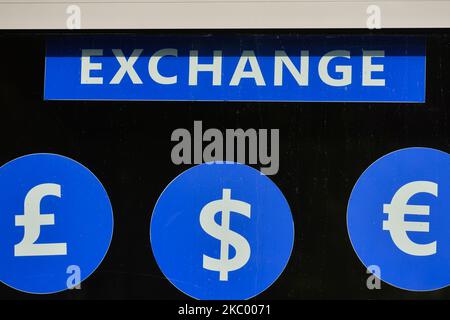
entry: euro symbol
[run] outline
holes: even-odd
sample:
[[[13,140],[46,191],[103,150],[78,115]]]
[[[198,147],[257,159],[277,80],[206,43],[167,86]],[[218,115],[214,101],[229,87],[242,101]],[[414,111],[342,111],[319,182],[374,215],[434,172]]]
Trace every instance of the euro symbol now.
[[[438,184],[428,181],[416,181],[403,185],[394,195],[390,204],[384,204],[383,209],[384,213],[388,214],[388,219],[383,222],[383,230],[389,231],[392,239],[395,244],[399,249],[407,254],[415,256],[427,256],[436,254],[437,250],[437,241],[426,244],[419,244],[414,242],[408,237],[407,232],[429,232],[429,222],[405,221],[405,214],[420,215],[430,215],[430,207],[423,205],[408,205],[407,203],[412,196],[419,193],[427,193],[437,197],[438,195]]]
[[[14,246],[14,256],[44,256],[67,255],[67,243],[34,243],[39,239],[41,226],[46,225],[54,225],[55,223],[54,214],[40,214],[40,204],[42,199],[47,196],[61,197],[61,185],[50,183],[45,183],[33,187],[26,195],[24,203],[24,215],[15,215],[15,226],[24,226],[24,236],[21,242]]]

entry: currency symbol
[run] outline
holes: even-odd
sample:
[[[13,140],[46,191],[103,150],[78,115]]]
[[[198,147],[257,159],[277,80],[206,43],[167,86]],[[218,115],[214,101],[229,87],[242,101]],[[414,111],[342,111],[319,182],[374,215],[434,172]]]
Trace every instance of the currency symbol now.
[[[394,195],[390,204],[383,204],[384,213],[388,214],[388,219],[383,222],[383,230],[389,231],[392,239],[396,246],[402,251],[410,255],[419,256],[427,256],[436,254],[437,250],[437,241],[426,244],[419,244],[414,242],[408,237],[407,232],[429,232],[429,222],[405,221],[405,214],[420,215],[430,215],[429,206],[423,205],[407,205],[408,200],[417,193],[428,193],[437,197],[438,193],[438,184],[428,181],[416,181],[403,185]]]
[[[219,281],[228,281],[228,273],[242,268],[249,260],[251,251],[250,246],[246,239],[242,236],[234,231],[230,230],[230,216],[231,212],[235,212],[250,218],[251,205],[245,202],[231,199],[231,189],[222,189],[222,199],[213,201],[204,206],[200,213],[200,224],[204,231],[214,238],[220,240],[220,259],[212,258],[203,254],[203,268],[212,271],[219,271]],[[229,257],[229,246],[234,246],[235,251],[235,255],[231,260]],[[215,220],[215,215],[221,211],[221,225],[217,224]]]
[[[42,199],[47,196],[55,196],[59,198],[61,197],[61,185],[50,183],[45,183],[33,187],[26,195],[24,203],[24,215],[15,215],[15,226],[24,226],[24,236],[21,242],[14,246],[14,256],[42,256],[67,255],[67,243],[35,243],[38,239],[40,235],[40,228],[44,225],[54,225],[55,223],[54,214],[41,214],[40,209],[40,204]]]

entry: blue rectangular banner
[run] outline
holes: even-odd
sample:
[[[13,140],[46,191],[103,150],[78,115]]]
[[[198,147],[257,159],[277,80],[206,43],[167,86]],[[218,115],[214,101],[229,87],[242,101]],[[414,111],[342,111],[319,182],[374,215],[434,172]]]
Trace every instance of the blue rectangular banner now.
[[[322,102],[396,102],[423,103],[425,99],[425,83],[426,59],[424,39],[410,36],[317,36],[280,35],[160,36],[137,35],[133,36],[70,36],[48,39],[47,46],[44,96],[46,100],[148,100],[171,101],[277,101]]]

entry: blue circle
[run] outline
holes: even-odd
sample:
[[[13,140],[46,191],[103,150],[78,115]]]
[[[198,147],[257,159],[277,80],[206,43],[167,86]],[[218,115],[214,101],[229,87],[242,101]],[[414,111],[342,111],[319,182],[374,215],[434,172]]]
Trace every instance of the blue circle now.
[[[354,187],[349,200],[347,215],[347,226],[352,245],[359,258],[366,267],[374,265],[379,267],[380,273],[378,277],[395,287],[412,291],[426,291],[439,289],[448,286],[450,281],[450,154],[435,149],[418,147],[398,150],[382,157],[372,164],[361,176]],[[392,210],[384,206],[395,202],[402,207],[402,201],[393,201],[394,194],[404,193],[400,189],[408,184],[416,186],[406,201],[407,209]],[[425,223],[429,229],[420,232],[406,229],[403,234],[403,220],[415,226],[420,222]],[[405,245],[405,240],[426,247],[435,242],[436,248],[422,253]],[[437,191],[436,196],[430,191],[417,186],[417,181],[435,185]],[[387,221],[396,215],[402,221],[395,227],[383,226],[383,221]],[[427,206],[429,214],[411,214],[417,207],[411,209],[411,206]],[[399,234],[403,237],[405,232],[407,239],[400,241],[396,240]]]
[[[107,252],[111,241],[113,230],[113,213],[107,193],[97,178],[85,167],[73,160],[63,156],[52,154],[32,154],[15,159],[2,166],[0,172],[0,281],[13,288],[27,293],[44,294],[60,292],[76,285],[91,275],[100,264]],[[39,235],[31,249],[19,250],[20,245],[27,237],[26,244],[27,249],[34,238],[27,235],[27,228],[35,229],[35,222],[26,226],[17,222],[17,218],[33,212],[32,207],[36,208],[40,215],[53,215],[53,222],[39,226]],[[43,248],[40,244],[58,245],[58,251],[52,251]],[[50,184],[54,191],[59,189],[59,195],[48,191]],[[28,207],[25,211],[25,198],[30,198]]]
[[[207,300],[232,299],[247,299],[257,295],[267,289],[282,273],[290,257],[294,240],[294,226],[289,206],[281,191],[270,179],[251,167],[235,163],[209,163],[196,166],[184,172],[171,182],[160,196],[153,212],[150,230],[151,243],[154,255],[161,270],[174,286],[191,297]],[[231,210],[229,217],[229,228],[222,228],[228,234],[224,238],[212,236],[208,226],[205,230],[200,221],[201,212],[205,217],[209,214],[201,210],[214,201],[224,199],[227,191],[231,199],[250,205],[250,216]],[[219,270],[212,268],[203,268],[204,255],[217,260],[222,256],[222,261],[245,256],[242,245],[246,240],[249,246],[249,256],[247,262],[238,269],[227,272],[227,280],[221,280]],[[229,229],[242,237],[237,248],[227,242]],[[222,227],[223,212],[218,211],[211,222]],[[229,248],[229,253],[221,255],[221,244]],[[225,268],[223,263],[220,268]]]

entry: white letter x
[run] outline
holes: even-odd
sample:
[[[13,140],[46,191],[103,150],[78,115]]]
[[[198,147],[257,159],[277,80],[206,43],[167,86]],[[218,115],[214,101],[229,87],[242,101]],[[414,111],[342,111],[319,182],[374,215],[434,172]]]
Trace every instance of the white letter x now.
[[[116,58],[120,64],[120,68],[117,72],[114,77],[109,84],[120,84],[125,74],[128,74],[133,84],[142,84],[142,81],[136,72],[133,66],[143,51],[143,49],[134,49],[128,61],[124,56],[124,52],[120,49],[113,49],[112,51]]]

